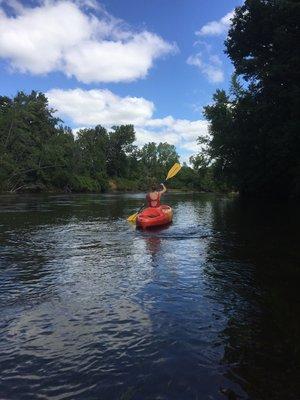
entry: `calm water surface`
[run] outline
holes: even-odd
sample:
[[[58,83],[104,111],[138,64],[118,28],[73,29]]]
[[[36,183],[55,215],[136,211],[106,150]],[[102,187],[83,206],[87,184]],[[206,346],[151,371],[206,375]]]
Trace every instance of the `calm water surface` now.
[[[235,198],[200,194],[174,194],[166,197],[166,202],[174,207],[174,223],[166,229],[142,232],[126,222],[126,217],[137,209],[142,201],[142,195],[0,196],[0,399],[54,399],[136,400],[145,399],[187,400],[192,399],[253,399],[258,400],[299,399],[299,310],[299,212],[296,206],[271,205],[263,202],[245,203]]]

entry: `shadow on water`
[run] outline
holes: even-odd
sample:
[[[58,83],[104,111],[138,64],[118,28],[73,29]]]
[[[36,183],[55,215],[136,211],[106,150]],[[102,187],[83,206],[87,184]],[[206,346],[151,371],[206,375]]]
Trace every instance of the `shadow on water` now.
[[[0,397],[12,399],[120,399],[124,400],[157,399],[177,400],[206,399],[296,400],[300,397],[297,373],[299,366],[299,297],[298,293],[299,271],[299,210],[273,204],[245,202],[221,196],[185,194],[169,195],[165,201],[174,207],[174,221],[170,226],[150,231],[138,231],[126,222],[126,217],[138,209],[143,200],[143,194],[129,195],[93,195],[0,197]]]
[[[299,374],[300,360],[299,293],[300,259],[298,247],[299,240],[299,209],[292,207],[288,209],[278,204],[272,204],[225,200],[227,201],[213,201],[213,218],[212,229],[220,234],[214,236],[208,247],[207,262],[204,272],[220,303],[224,304],[224,311],[228,318],[227,326],[220,335],[225,345],[222,363],[230,367],[226,374],[230,379],[239,383],[252,399],[298,399],[300,394]]]

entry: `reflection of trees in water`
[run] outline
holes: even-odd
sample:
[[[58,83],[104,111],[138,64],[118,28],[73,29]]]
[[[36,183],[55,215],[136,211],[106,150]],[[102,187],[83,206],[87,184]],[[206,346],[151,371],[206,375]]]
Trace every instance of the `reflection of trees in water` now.
[[[224,356],[222,362],[230,367],[226,376],[240,384],[252,399],[298,399],[300,392],[297,373],[297,364],[299,360],[299,327],[296,322],[300,311],[293,279],[298,273],[295,260],[295,249],[292,243],[297,225],[290,224],[292,218],[284,207],[268,205],[243,203],[237,200],[224,200],[213,201],[213,229],[215,233],[209,245],[205,274],[213,295],[223,306],[228,323],[221,336],[225,346]]]
[[[125,218],[130,211],[135,207],[139,207],[141,200],[140,198],[128,197],[120,195],[112,195],[73,194],[69,195],[22,195],[22,198],[14,196],[2,196],[0,200],[1,214],[1,225],[9,227],[11,229],[18,229],[34,227],[35,228],[39,225],[68,223],[73,219],[81,221],[92,220],[105,217],[112,219],[121,218]]]
[[[60,284],[59,280],[65,271],[74,267],[74,260],[79,260],[84,266],[91,260],[97,260],[106,254],[108,250],[125,240],[122,235],[122,231],[127,227],[121,218],[125,213],[126,202],[122,196],[80,195],[25,195],[21,198],[14,196],[2,196],[1,201],[0,241],[1,245],[0,264],[2,275],[2,281],[6,283],[5,289],[0,294],[0,299],[6,304],[21,304],[27,301],[41,301],[46,298],[53,296]],[[120,245],[124,258],[130,250],[129,246]],[[120,224],[120,235],[114,232]]]

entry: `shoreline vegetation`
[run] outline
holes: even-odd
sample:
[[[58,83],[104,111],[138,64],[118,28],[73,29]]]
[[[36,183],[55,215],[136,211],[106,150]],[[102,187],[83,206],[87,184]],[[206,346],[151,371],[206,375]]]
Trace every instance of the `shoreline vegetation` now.
[[[235,69],[229,91],[218,90],[214,93],[212,102],[204,108],[203,114],[209,123],[209,135],[197,139],[202,150],[189,158],[190,166],[184,163],[181,172],[168,184],[168,189],[177,189],[210,192],[238,192],[245,197],[264,197],[278,199],[300,199],[300,114],[300,75],[299,28],[300,4],[286,0],[269,2],[260,0],[245,0],[243,5],[236,8],[225,44],[225,52],[231,60]],[[29,94],[20,91],[15,97],[0,96],[0,192],[22,193],[26,192],[106,192],[110,190],[129,191],[146,191],[152,184],[162,182],[167,171],[180,158],[173,144],[149,142],[140,148],[135,145],[135,131],[133,125],[120,125],[107,129],[99,124],[92,128],[80,129],[74,137],[71,129],[55,116],[55,110],[49,108],[48,101],[44,94],[33,91]]]
[[[136,136],[133,125],[126,125],[114,126],[109,130],[98,124],[95,128],[80,129],[74,137],[71,128],[62,125],[62,121],[54,116],[55,111],[49,107],[48,100],[43,93],[33,91],[29,94],[20,92],[13,98],[0,96],[0,192],[22,193],[27,192],[87,192],[105,192],[113,190],[126,191],[147,191],[150,185],[162,182],[171,166],[180,160],[174,144],[149,142],[140,148],[135,145]],[[170,183],[169,188],[202,191],[228,190],[222,183],[217,182],[213,176],[213,167],[206,156],[198,154],[190,158],[191,167],[184,163],[180,172]]]
[[[129,193],[128,194],[146,193],[149,188],[134,190],[136,189],[121,189],[117,187],[113,188],[109,188],[105,191],[76,191],[78,192],[53,189],[41,190],[25,190],[17,192],[5,191],[0,192],[0,196],[3,195],[29,195],[48,194],[50,195],[69,194],[121,194]],[[238,196],[241,194],[236,191],[231,191],[203,190],[196,190],[185,188],[180,188],[176,189],[172,188],[167,188],[167,192],[170,194],[213,194],[217,195]]]

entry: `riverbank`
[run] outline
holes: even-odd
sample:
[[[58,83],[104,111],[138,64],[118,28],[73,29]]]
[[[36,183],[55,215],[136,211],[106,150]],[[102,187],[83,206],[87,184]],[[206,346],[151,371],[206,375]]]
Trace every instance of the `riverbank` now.
[[[88,194],[99,193],[127,193],[147,192],[150,185],[140,180],[132,180],[121,178],[114,178],[101,183],[103,184],[93,182],[87,179],[81,180],[75,185],[67,185],[63,187],[56,187],[49,185],[39,184],[23,185],[13,191],[2,191],[0,194],[25,194],[23,193],[34,194],[38,193],[59,194],[73,193],[75,194],[84,193]],[[169,192],[181,192],[186,193],[190,192],[197,193],[205,193],[228,194],[232,193],[237,194],[231,190],[218,187],[218,185],[214,185],[215,187],[211,184],[207,186],[196,185],[192,183],[185,185],[180,182],[177,182],[173,180],[166,185]]]
[[[27,190],[14,192],[6,191],[0,192],[0,196],[3,195],[22,195],[26,194],[30,195],[41,194],[49,195],[54,194],[60,195],[69,194],[92,194],[122,194],[129,193],[127,194],[143,193],[147,193],[148,188],[142,189],[130,189],[122,187],[116,188],[110,188],[104,191],[75,191],[54,189],[40,190]],[[168,193],[177,194],[177,193],[188,194],[212,194],[219,195],[238,196],[239,194],[238,192],[228,191],[229,192],[219,191],[197,190],[192,190],[188,188],[177,189],[169,188],[167,190]]]

